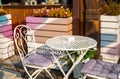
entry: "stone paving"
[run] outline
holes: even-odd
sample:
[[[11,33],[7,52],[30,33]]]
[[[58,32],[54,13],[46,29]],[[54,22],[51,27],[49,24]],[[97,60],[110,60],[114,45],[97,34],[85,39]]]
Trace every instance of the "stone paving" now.
[[[9,58],[5,60],[0,59],[0,64],[2,69],[8,69],[12,71],[17,71],[14,65],[12,64],[15,64],[11,62],[11,58]],[[63,79],[63,77],[62,73],[58,70],[51,70],[51,72],[55,79]],[[45,73],[43,72],[36,78],[39,79],[50,79],[50,78],[46,73],[46,77],[45,78]],[[21,72],[23,76],[23,73],[25,78],[26,79],[28,79],[28,77],[25,73],[24,75],[24,72]],[[69,79],[74,79],[76,78],[73,78],[72,73],[71,76],[70,75]],[[18,60],[16,57],[18,56],[15,56],[14,61]]]

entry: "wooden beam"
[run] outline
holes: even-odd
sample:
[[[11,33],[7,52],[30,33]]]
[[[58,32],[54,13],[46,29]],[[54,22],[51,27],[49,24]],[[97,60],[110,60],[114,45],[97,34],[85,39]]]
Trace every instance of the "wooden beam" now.
[[[73,34],[78,35],[83,35],[84,33],[84,29],[83,31],[84,25],[84,0],[77,0],[73,1]]]

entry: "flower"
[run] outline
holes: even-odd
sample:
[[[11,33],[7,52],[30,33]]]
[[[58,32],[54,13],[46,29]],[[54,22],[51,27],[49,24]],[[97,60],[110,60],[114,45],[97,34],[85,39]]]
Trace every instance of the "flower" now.
[[[44,7],[40,9],[34,9],[33,12],[33,16],[42,17],[58,17],[62,18],[71,17],[72,16],[72,12],[68,9],[70,8],[63,8],[63,6],[59,7],[61,8],[50,8],[50,9],[46,7]]]

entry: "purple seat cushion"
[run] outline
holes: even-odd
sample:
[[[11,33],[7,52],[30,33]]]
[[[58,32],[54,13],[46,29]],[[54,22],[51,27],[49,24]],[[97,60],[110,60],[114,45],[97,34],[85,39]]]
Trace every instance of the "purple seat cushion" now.
[[[42,67],[44,67],[48,66],[53,63],[54,59],[53,56],[49,53],[32,53],[32,54],[24,58],[23,62],[24,66],[25,64],[34,65]]]
[[[108,78],[113,79],[118,79],[118,78],[120,74],[120,64],[115,64],[108,62],[98,60],[92,59],[90,60],[85,64],[81,70],[82,73],[89,74],[96,76]]]

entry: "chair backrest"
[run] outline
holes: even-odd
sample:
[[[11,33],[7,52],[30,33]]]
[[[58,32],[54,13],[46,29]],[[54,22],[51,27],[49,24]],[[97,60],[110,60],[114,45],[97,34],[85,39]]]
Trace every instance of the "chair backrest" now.
[[[30,54],[32,52],[36,51],[35,45],[35,41],[34,32],[29,26],[23,25],[19,25],[15,27],[14,32],[14,39],[15,45],[19,54],[21,59],[22,59],[26,56]]]

